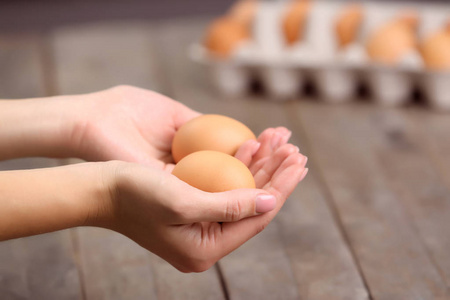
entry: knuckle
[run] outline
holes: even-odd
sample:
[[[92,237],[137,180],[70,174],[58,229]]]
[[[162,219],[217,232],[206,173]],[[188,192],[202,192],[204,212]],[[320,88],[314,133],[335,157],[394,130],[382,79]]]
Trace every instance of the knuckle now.
[[[240,201],[237,199],[229,199],[227,203],[227,205],[225,213],[225,220],[231,221],[232,222],[240,220],[241,218],[243,208]]]

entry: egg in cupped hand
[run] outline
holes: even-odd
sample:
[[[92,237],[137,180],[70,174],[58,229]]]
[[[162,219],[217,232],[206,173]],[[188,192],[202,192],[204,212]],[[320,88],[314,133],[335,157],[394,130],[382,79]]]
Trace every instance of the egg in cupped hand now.
[[[179,162],[176,165],[172,172],[172,174],[190,185],[206,192],[221,192],[243,188],[255,188],[255,182],[253,176],[247,166],[234,157],[224,153],[216,151],[205,150],[192,153],[185,157]]]
[[[253,176],[247,166],[234,156],[236,152],[242,144],[248,140],[256,138],[252,131],[246,126],[237,120],[225,116],[212,114],[210,115],[202,115],[187,122],[179,128],[174,137],[172,144],[172,155],[176,164],[172,174],[189,184],[197,188],[207,192],[219,192],[242,188],[255,188],[255,184]]]
[[[238,149],[245,141],[256,138],[252,131],[244,124],[232,118],[226,116],[214,114],[206,114],[195,118],[187,122],[179,128],[174,137],[172,144],[172,155],[175,162],[179,161],[185,156],[196,151],[207,150],[212,150],[222,152],[230,155],[234,155]]]

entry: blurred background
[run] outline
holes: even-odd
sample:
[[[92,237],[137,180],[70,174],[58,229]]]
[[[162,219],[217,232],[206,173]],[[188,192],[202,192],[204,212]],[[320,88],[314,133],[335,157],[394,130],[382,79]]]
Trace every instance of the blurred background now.
[[[156,20],[161,19],[194,16],[213,16],[221,14],[227,10],[235,1],[231,0],[217,0],[213,1],[201,0],[184,1],[170,0],[163,1],[149,0],[132,0],[128,1],[118,0],[95,0],[91,1],[85,0],[41,0],[37,1],[29,0],[2,0],[0,3],[0,30],[7,31],[46,29],[56,26],[73,23],[80,23],[88,21],[130,19]],[[430,2],[445,3],[446,0],[419,1],[398,0],[397,2]],[[330,0],[341,2],[352,2],[348,0]],[[378,0],[378,2],[391,2],[388,0]]]
[[[133,0],[129,1],[115,0],[96,0],[92,1],[84,0],[44,0],[40,1],[26,0],[6,0],[0,2],[0,30],[10,31],[25,30],[48,29],[55,26],[86,22],[86,21],[135,19],[152,20],[192,16],[211,15],[222,13],[232,4],[233,0],[222,0],[212,1],[202,0],[184,1],[170,0],[166,1],[144,0]]]
[[[291,140],[308,158],[309,175],[297,188],[273,222],[261,233],[206,272],[199,274],[183,274],[121,235],[98,228],[79,228],[0,243],[0,299],[197,299],[365,299],[450,299],[450,206],[450,72],[450,5],[448,1],[363,1],[355,7],[352,1],[317,1],[145,0],[0,0],[0,100],[93,92],[121,84],[128,84],[160,92],[202,112],[228,115],[245,123],[257,134],[268,127],[285,126],[294,131]],[[0,170],[50,167],[80,161],[33,158],[1,162]]]

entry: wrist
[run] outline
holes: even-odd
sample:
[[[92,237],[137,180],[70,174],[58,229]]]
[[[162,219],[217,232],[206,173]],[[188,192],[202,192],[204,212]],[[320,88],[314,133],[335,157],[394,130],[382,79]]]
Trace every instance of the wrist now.
[[[0,213],[0,240],[15,238],[50,232],[80,226],[94,226],[105,227],[112,218],[110,194],[110,183],[104,172],[105,168],[104,163],[84,163],[59,167],[30,170],[10,171],[0,172],[0,188],[2,192],[0,199],[2,206]]]
[[[117,206],[116,202],[118,201],[118,177],[117,175],[120,171],[120,165],[124,163],[117,161],[109,161],[107,162],[85,163],[85,165],[91,165],[95,168],[91,171],[94,172],[94,179],[91,194],[94,195],[93,199],[85,204],[89,207],[84,224],[81,225],[99,227],[115,230],[117,221]]]
[[[70,143],[71,136],[76,122],[72,101],[67,99],[72,97],[62,96],[60,97],[41,98],[18,100],[10,100],[0,101],[0,144],[8,145],[8,147],[0,147],[0,159],[9,159],[23,157],[38,156],[59,158],[71,156]]]

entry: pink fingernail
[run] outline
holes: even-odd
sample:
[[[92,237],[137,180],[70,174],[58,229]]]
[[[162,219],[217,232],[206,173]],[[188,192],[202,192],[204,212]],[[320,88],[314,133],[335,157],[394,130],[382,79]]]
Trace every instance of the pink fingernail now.
[[[276,132],[272,138],[271,143],[272,148],[278,147],[277,146],[279,143],[282,137],[280,134],[277,133]]]
[[[302,181],[305,177],[307,174],[309,170],[310,169],[306,168],[305,169],[302,174],[299,180],[300,181]]]
[[[255,140],[255,145],[252,152],[252,156],[256,154],[256,153],[259,149],[261,145],[261,143],[260,143],[256,141]]]
[[[289,130],[288,134],[286,136],[286,142],[290,139],[292,135],[292,131]]]
[[[308,161],[308,157],[306,156],[304,157],[304,161],[303,165],[305,166],[306,165]]]
[[[276,200],[275,196],[271,195],[264,194],[262,195],[258,195],[256,198],[256,207],[255,209],[256,213],[263,213],[268,212],[274,209],[276,205]]]

